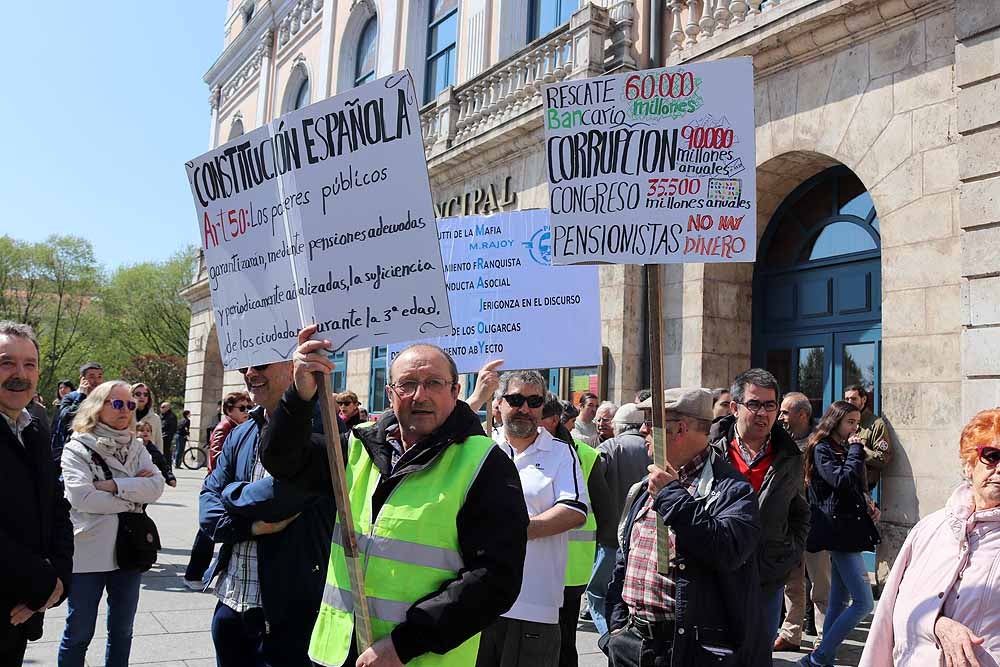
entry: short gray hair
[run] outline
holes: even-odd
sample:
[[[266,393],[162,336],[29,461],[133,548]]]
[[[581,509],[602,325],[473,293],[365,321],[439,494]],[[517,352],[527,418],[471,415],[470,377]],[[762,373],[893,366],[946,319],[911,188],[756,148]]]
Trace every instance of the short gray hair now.
[[[812,405],[807,396],[800,392],[789,392],[785,397],[785,399],[790,400],[790,409],[797,411],[804,411],[807,417],[812,417]]]
[[[508,389],[511,383],[515,381],[523,385],[531,385],[539,387],[542,391],[548,394],[548,384],[541,374],[536,370],[519,370],[517,371],[507,371],[501,375],[499,385],[495,393],[495,398],[499,399],[508,393]]]
[[[604,401],[598,406],[597,411],[604,409],[610,409],[612,413],[616,413],[619,407],[618,405],[611,401]]]
[[[730,392],[733,400],[740,403],[744,401],[746,385],[753,385],[765,389],[773,389],[775,393],[775,400],[780,403],[782,397],[779,383],[773,374],[766,370],[759,368],[752,368],[737,375],[733,382]]]
[[[22,338],[30,340],[36,348],[36,352],[40,355],[40,348],[36,334],[32,327],[29,325],[8,320],[0,320],[0,335],[4,335],[12,337]]]

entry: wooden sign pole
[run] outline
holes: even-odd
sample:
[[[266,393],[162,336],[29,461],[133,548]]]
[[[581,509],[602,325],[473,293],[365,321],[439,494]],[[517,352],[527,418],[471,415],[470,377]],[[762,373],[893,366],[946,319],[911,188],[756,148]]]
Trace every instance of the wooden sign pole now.
[[[326,440],[326,450],[341,532],[341,538],[345,555],[352,594],[354,614],[354,627],[359,655],[373,644],[370,616],[364,586],[364,577],[361,557],[351,511],[349,494],[344,475],[345,463],[341,445],[336,409],[326,376],[321,373],[316,373],[322,421]]]
[[[647,291],[647,323],[651,369],[650,376],[652,407],[652,428],[654,456],[654,464],[661,469],[665,468],[667,459],[664,434],[665,416],[664,403],[662,326],[660,268],[659,264],[647,264],[643,266],[646,273]],[[657,571],[665,575],[669,573],[670,552],[668,531],[661,518],[657,515],[656,531],[657,553]]]

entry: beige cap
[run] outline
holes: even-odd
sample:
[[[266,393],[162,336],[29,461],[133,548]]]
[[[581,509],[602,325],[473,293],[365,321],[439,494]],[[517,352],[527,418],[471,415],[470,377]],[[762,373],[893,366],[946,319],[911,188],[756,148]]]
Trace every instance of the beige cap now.
[[[694,387],[668,388],[664,393],[664,406],[666,410],[694,418],[710,421],[713,419],[713,400],[712,393],[709,389]],[[639,409],[652,409],[652,399],[651,397],[637,405]]]

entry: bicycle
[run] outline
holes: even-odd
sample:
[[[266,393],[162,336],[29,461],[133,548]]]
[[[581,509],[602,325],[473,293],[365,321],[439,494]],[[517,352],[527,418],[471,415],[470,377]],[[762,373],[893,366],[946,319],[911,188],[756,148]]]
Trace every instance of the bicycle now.
[[[207,464],[207,450],[202,446],[197,444],[185,449],[182,455],[182,465],[189,470],[197,470],[203,467]]]

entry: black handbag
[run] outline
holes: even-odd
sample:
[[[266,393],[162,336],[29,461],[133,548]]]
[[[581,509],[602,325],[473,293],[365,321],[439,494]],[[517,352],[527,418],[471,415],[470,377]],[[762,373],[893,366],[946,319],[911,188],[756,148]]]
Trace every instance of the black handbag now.
[[[148,571],[156,561],[158,552],[162,547],[155,522],[147,515],[144,506],[141,512],[122,512],[117,515],[119,519],[116,540],[115,553],[119,568],[125,570]],[[90,447],[92,460],[102,469],[107,480],[113,479],[111,471],[104,459]]]

